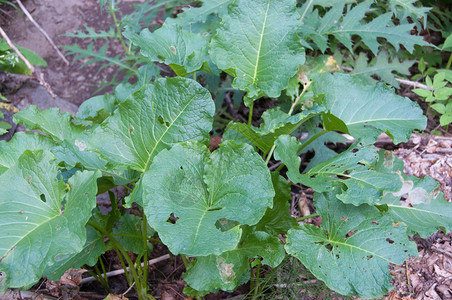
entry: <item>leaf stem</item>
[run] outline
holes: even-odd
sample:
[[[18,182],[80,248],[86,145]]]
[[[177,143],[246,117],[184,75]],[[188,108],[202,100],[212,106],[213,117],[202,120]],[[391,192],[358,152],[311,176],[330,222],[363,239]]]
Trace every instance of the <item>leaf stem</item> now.
[[[180,256],[184,264],[186,270],[188,269],[189,263],[188,259],[184,254],[180,254]]]
[[[129,48],[126,45],[124,41],[123,36],[121,32],[117,18],[113,7],[111,3],[109,3],[109,6],[110,14],[112,17],[114,21],[117,33],[118,33],[119,39],[124,50],[126,54],[126,55],[130,56]]]
[[[300,147],[297,152],[298,154],[301,151],[315,140],[326,133],[330,131],[323,130],[312,137],[302,145]]]
[[[448,60],[446,67],[446,69],[449,69],[452,63],[452,53],[451,53]]]
[[[311,85],[312,81],[310,81],[305,84],[303,84],[303,88],[302,92],[298,95],[296,99],[292,105],[288,113],[290,116],[301,98],[305,93],[309,87]]]
[[[295,220],[298,222],[311,218],[317,217],[320,215],[316,213],[313,214],[310,214],[310,215],[298,218]]]
[[[254,102],[252,102],[250,107],[249,110],[248,122],[248,126],[251,127],[252,123],[252,119],[253,111]]]

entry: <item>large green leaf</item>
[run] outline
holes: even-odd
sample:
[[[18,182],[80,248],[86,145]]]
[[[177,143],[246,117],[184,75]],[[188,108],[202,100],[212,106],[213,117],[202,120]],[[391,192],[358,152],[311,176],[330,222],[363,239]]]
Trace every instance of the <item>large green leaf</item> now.
[[[260,156],[247,144],[237,144],[232,141],[227,141],[221,144],[220,148],[210,155],[206,146],[198,144],[178,144],[169,150],[161,151],[155,158],[150,168],[144,175],[142,184],[144,211],[148,219],[149,225],[158,232],[161,239],[174,255],[181,253],[188,255],[201,256],[213,254],[218,255],[236,247],[240,239],[242,231],[238,224],[254,225],[261,219],[267,208],[272,206],[274,191],[268,169]],[[222,228],[222,224],[238,222],[228,230]]]
[[[8,142],[4,141],[0,141],[0,174],[4,173],[8,169],[14,165],[25,150],[37,150],[35,149],[49,150],[56,144],[48,138],[40,134],[30,134],[22,132],[19,132],[14,134],[13,138]]]
[[[361,38],[362,42],[377,56],[379,45],[377,38],[385,38],[397,51],[402,44],[410,53],[414,50],[414,45],[421,45],[423,46],[430,45],[420,36],[411,35],[410,31],[413,27],[413,24],[401,24],[396,26],[391,22],[392,13],[383,14],[375,18],[368,23],[362,23],[373,1],[369,0],[363,2],[355,6],[344,15],[343,12],[347,1],[346,0],[336,1],[329,11],[322,17],[319,16],[319,10],[310,11],[312,7],[308,7],[303,19],[303,24],[300,28],[303,37],[307,40],[311,39],[323,53],[328,47],[328,39],[331,34],[352,52],[352,36],[357,35]]]
[[[343,204],[335,198],[336,190],[328,193],[314,195],[317,211],[323,220],[320,228],[313,225],[303,225],[289,231],[287,238],[286,251],[296,257],[318,278],[325,282],[328,287],[344,295],[357,295],[362,298],[374,298],[384,296],[388,290],[392,288],[390,283],[391,277],[388,269],[389,263],[400,264],[411,255],[416,257],[417,253],[416,243],[408,241],[405,226],[394,226],[392,219],[380,213],[377,208],[366,205],[357,206]]]
[[[146,171],[157,153],[164,149],[170,148],[174,143],[192,140],[207,140],[211,129],[214,111],[214,103],[208,91],[194,81],[186,78],[168,78],[156,80],[154,85],[145,87],[136,92],[120,105],[116,111],[98,127],[94,131],[88,144],[88,148],[99,151],[104,158],[108,159],[111,165],[127,168],[131,168],[141,172]]]
[[[91,152],[86,149],[91,131],[85,131],[83,127],[74,124],[72,116],[68,113],[61,114],[57,108],[52,108],[45,110],[39,110],[33,105],[15,114],[14,118],[15,122],[24,124],[28,130],[33,130],[37,129],[44,133],[56,143],[55,147],[51,150],[57,160],[66,163],[66,166],[72,168],[79,162],[85,167],[92,170],[99,169],[105,169],[106,161],[100,158],[98,153]]]
[[[437,231],[440,227],[445,229],[445,233],[452,230],[452,203],[447,202],[444,198],[443,194],[439,189],[439,183],[427,175],[422,178],[418,178],[413,176],[408,176],[403,173],[403,161],[399,159],[389,151],[380,151],[380,157],[378,167],[381,172],[388,171],[395,172],[399,175],[403,185],[397,192],[387,193],[378,203],[387,205],[389,213],[395,222],[402,222],[407,225],[409,234],[413,234],[417,232],[420,236],[425,238]]]
[[[258,128],[241,123],[230,122],[225,131],[232,130],[238,132],[265,153],[267,153],[273,145],[276,140],[280,135],[289,134],[291,133],[299,127],[305,122],[311,118],[324,112],[325,112],[325,108],[321,106],[315,105],[312,109],[304,111],[295,115],[291,116],[277,108],[265,111],[262,116],[264,123]]]
[[[305,173],[300,175],[299,171],[301,160],[297,155],[300,145],[295,137],[287,136],[282,136],[276,141],[275,158],[282,161],[286,165],[288,169],[287,175],[292,182],[297,183],[301,183],[312,188],[316,191],[321,192],[329,191],[334,186],[340,187],[340,193],[336,196],[345,203],[350,203],[356,205],[365,204],[375,204],[382,197],[384,192],[397,192],[402,186],[399,174],[386,172],[377,172],[376,165],[378,156],[376,150],[372,147],[361,147],[357,145],[352,146],[346,151],[334,157],[315,166]]]
[[[263,257],[262,263],[272,267],[276,267],[281,263],[285,256],[284,248],[282,244],[276,236],[272,236],[265,232],[258,231],[248,235],[244,241],[240,246],[233,250],[225,252],[218,256],[213,255],[198,257],[195,261],[191,263],[184,277],[187,284],[192,288],[199,291],[205,291],[214,292],[219,289],[227,291],[232,291],[236,289],[238,285],[243,283],[242,280],[244,276],[249,274],[249,259],[259,256]],[[244,277],[248,280],[249,276]]]
[[[296,73],[298,66],[305,62],[304,50],[296,33],[298,25],[298,14],[295,9],[296,4],[295,0],[239,0],[230,5],[228,14],[223,17],[223,21],[217,31],[217,35],[212,39],[210,55],[214,63],[221,69],[235,76],[233,88],[249,91],[247,95],[248,100],[247,104],[261,95],[265,94],[271,97],[278,97],[280,93],[287,85],[290,78]]]
[[[393,90],[382,84],[377,84],[377,86],[365,86],[359,79],[354,78],[347,74],[337,74],[322,73],[314,78],[313,87],[314,92],[317,96],[324,95],[324,104],[331,114],[343,121],[354,138],[365,143],[374,143],[379,135],[384,132],[388,134],[393,139],[396,144],[401,142],[408,141],[414,129],[424,130],[427,120],[419,106],[414,102],[409,99],[395,95]]]
[[[184,30],[178,25],[165,25],[151,33],[147,28],[138,35],[130,31],[125,31],[125,36],[135,44],[141,48],[141,54],[149,59],[167,64],[173,69],[178,76],[184,77],[191,73],[202,69],[208,70],[208,64],[203,68],[203,64],[208,62],[207,41],[200,36]]]
[[[113,229],[112,234],[119,243],[123,246],[125,250],[138,254],[142,254],[149,249],[150,251],[152,248],[152,244],[143,244],[143,233],[142,226],[143,222],[141,218],[137,216],[129,214],[124,214],[126,215],[121,216]],[[147,236],[151,236],[155,232],[147,225]]]
[[[61,276],[70,268],[76,269],[80,269],[83,265],[87,265],[92,266],[96,264],[99,258],[99,256],[105,253],[107,249],[105,245],[104,238],[98,231],[87,225],[86,229],[86,233],[87,237],[86,242],[81,251],[78,253],[70,255],[71,254],[57,256],[54,262],[46,267],[44,274],[49,280],[60,280]]]
[[[21,288],[28,288],[39,280],[47,266],[62,256],[82,251],[86,238],[85,225],[90,218],[92,209],[96,206],[96,197],[97,190],[96,179],[100,176],[99,172],[86,171],[82,173],[78,172],[68,180],[69,191],[67,193],[65,183],[57,180],[57,169],[50,152],[39,150],[32,152],[27,150],[19,158],[16,164],[0,176],[0,270],[6,274],[6,281],[0,288],[1,293],[6,287]]]

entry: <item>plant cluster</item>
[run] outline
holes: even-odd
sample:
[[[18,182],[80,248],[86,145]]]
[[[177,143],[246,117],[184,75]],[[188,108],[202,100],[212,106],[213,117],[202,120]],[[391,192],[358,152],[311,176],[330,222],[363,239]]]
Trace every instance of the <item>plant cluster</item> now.
[[[140,299],[150,298],[146,264],[156,236],[175,255],[181,255],[186,263],[184,294],[198,296],[221,290],[232,291],[256,276],[253,293],[259,294],[259,270],[264,264],[276,269],[287,255],[297,259],[314,275],[337,293],[365,298],[382,297],[391,287],[388,265],[403,263],[408,257],[417,255],[416,244],[407,237],[415,233],[425,238],[440,229],[447,231],[452,229],[452,205],[445,201],[437,182],[427,176],[421,179],[403,174],[403,162],[390,152],[376,149],[373,144],[381,133],[386,133],[396,144],[408,140],[413,130],[423,130],[427,123],[421,109],[409,99],[396,95],[393,88],[369,79],[369,74],[339,72],[337,62],[330,54],[357,51],[356,45],[373,53],[386,62],[385,51],[403,46],[409,52],[417,45],[428,45],[421,37],[410,35],[412,25],[406,19],[420,16],[425,10],[414,6],[412,1],[389,1],[390,6],[384,7],[369,0],[359,2],[314,0],[298,3],[294,0],[202,0],[199,7],[189,7],[156,30],[125,28],[123,44],[144,62],[136,71],[137,82],[118,84],[113,95],[96,96],[83,103],[75,117],[50,109],[42,111],[33,106],[15,114],[15,121],[41,133],[17,133],[10,142],[0,142],[0,293],[9,288],[29,288],[43,276],[56,281],[69,267],[94,266],[105,251],[115,249],[125,269],[130,268],[127,278],[135,287]],[[209,151],[209,140],[213,122],[218,117],[225,95],[235,97],[249,108],[248,122],[230,121],[224,130],[223,141],[217,150]],[[299,223],[289,214],[290,184],[299,184],[314,189],[315,214],[322,218],[321,226]],[[110,191],[112,211],[104,216],[96,206],[96,196],[117,186],[125,186],[130,192],[125,199],[116,199]],[[339,132],[350,134],[357,141],[347,150],[339,154],[327,147],[325,143],[341,141]],[[259,98],[270,98],[277,106],[253,117],[254,105]],[[169,66],[176,76],[163,78],[155,74],[155,62]],[[309,151],[315,154],[306,169],[301,169],[300,154]],[[140,216],[127,214],[125,208],[134,205],[139,208]],[[268,166],[273,160],[281,160],[281,165],[271,173]],[[133,262],[128,251],[138,254]]]

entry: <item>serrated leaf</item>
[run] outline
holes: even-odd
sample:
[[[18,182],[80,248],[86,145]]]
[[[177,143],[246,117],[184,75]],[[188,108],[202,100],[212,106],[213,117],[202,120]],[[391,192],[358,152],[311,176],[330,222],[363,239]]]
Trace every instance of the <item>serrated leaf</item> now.
[[[114,114],[93,131],[92,137],[88,143],[88,148],[98,151],[113,165],[132,169],[143,172],[148,169],[153,159],[161,150],[170,148],[174,143],[192,140],[207,141],[210,132],[215,108],[209,92],[196,82],[185,78],[166,78],[156,80],[154,85],[145,87],[136,92],[125,101],[119,105]]]
[[[421,6],[419,7],[415,5],[416,0],[388,0],[391,10],[398,19],[403,23],[407,22],[407,17],[411,17],[415,19],[419,19],[424,18],[424,28],[427,27],[426,24],[427,18],[427,14],[431,8]]]
[[[299,170],[301,161],[297,154],[300,146],[295,137],[287,136],[282,136],[276,141],[275,158],[282,161],[286,165],[288,169],[287,175],[292,182],[297,183],[301,183],[312,188],[318,192],[325,192],[331,190],[332,186],[337,186],[340,193],[335,196],[345,203],[352,204],[357,206],[363,204],[375,204],[379,198],[383,196],[383,192],[394,192],[398,190],[403,186],[398,175],[394,173],[380,172],[376,171],[376,164],[378,156],[375,149],[370,147],[362,147],[354,145],[344,152],[326,161],[315,166],[305,173],[300,175]]]
[[[296,3],[292,0],[238,0],[230,5],[228,14],[224,16],[221,24],[212,40],[210,54],[213,62],[221,69],[235,76],[233,87],[242,90],[248,91],[246,104],[248,105],[259,96],[265,94],[271,97],[278,97],[283,89],[287,86],[289,79],[296,73],[298,66],[305,62],[304,50],[296,33],[298,25],[298,14],[295,9]]]
[[[32,152],[27,150],[19,158],[16,164],[0,176],[0,270],[6,274],[6,285],[0,287],[1,292],[5,287],[16,288],[28,288],[39,280],[48,264],[52,264],[59,256],[81,252],[86,240],[85,224],[90,218],[92,209],[96,206],[96,194],[97,190],[96,179],[100,176],[99,172],[86,171],[77,173],[68,180],[70,189],[66,194],[64,182],[57,180],[57,169],[50,152],[39,150]]]
[[[431,96],[432,94],[432,92],[431,91],[420,88],[416,88],[416,89],[411,90],[418,95],[425,98]]]
[[[352,36],[357,35],[361,38],[362,42],[377,56],[379,45],[377,38],[385,38],[397,51],[402,44],[410,54],[414,49],[414,45],[418,45],[425,46],[429,45],[422,37],[409,34],[414,24],[403,24],[396,26],[391,22],[392,13],[383,14],[377,17],[368,23],[361,23],[373,2],[372,0],[367,0],[355,6],[345,15],[343,15],[345,1],[337,1],[323,17],[319,17],[319,11],[315,9],[312,13],[306,14],[303,20],[304,24],[300,28],[302,35],[305,39],[312,39],[322,52],[325,52],[328,47],[328,39],[331,35],[338,39],[348,50],[352,51]]]
[[[232,130],[238,132],[265,153],[267,153],[273,145],[275,141],[280,135],[289,134],[298,128],[303,123],[315,116],[325,112],[324,107],[316,105],[314,107],[292,116],[282,111],[278,108],[268,110],[263,113],[262,118],[264,122],[259,128],[242,123],[230,122],[226,128],[226,132]]]
[[[143,176],[143,206],[149,225],[158,232],[161,239],[174,255],[181,253],[188,255],[201,256],[213,254],[218,255],[236,247],[240,239],[242,231],[238,225],[229,230],[221,231],[221,225],[231,221],[240,224],[254,225],[261,219],[267,208],[272,206],[274,192],[269,171],[261,157],[248,144],[237,144],[231,141],[227,141],[221,144],[220,148],[209,155],[207,147],[199,144],[177,144],[169,150],[161,151],[155,158],[149,170]]]
[[[335,198],[336,190],[328,193],[315,194],[315,203],[317,211],[323,220],[320,228],[310,225],[303,225],[289,231],[285,248],[287,252],[296,257],[319,279],[325,282],[328,287],[344,295],[356,295],[362,298],[375,298],[384,296],[391,287],[391,277],[388,269],[389,263],[400,264],[411,255],[416,257],[417,253],[416,243],[408,241],[404,225],[394,227],[392,219],[380,213],[378,209],[364,204],[358,207],[344,204]]]
[[[384,132],[388,134],[393,140],[395,144],[409,140],[411,134],[414,129],[418,129],[423,130],[426,126],[426,118],[418,105],[409,99],[395,95],[393,90],[382,84],[378,84],[375,86],[366,86],[350,75],[337,73],[333,75],[328,73],[323,73],[314,77],[313,90],[317,96],[324,95],[325,97],[324,104],[330,113],[342,120],[346,125],[351,135],[356,139],[361,139],[362,142],[367,144],[374,143],[379,135]]]
[[[132,252],[136,254],[141,254],[148,250],[148,248],[152,249],[152,244],[143,245],[143,235],[142,226],[143,222],[141,218],[134,215],[126,214],[121,216],[119,220],[116,224],[112,232],[112,234],[119,243],[123,246],[126,251]],[[147,236],[152,236],[153,231],[148,225],[147,230]]]
[[[374,75],[378,75],[381,80],[399,89],[399,84],[395,77],[394,72],[405,75],[409,75],[410,73],[409,68],[413,65],[415,61],[403,60],[405,61],[401,62],[396,58],[389,62],[389,57],[387,51],[381,51],[376,58],[369,63],[367,61],[367,57],[365,53],[361,52],[356,62],[354,69],[349,75],[356,76],[363,76],[367,82],[375,82],[375,80],[370,76]]]
[[[27,150],[37,150],[35,149],[49,150],[56,144],[50,140],[50,139],[40,134],[28,134],[23,132],[19,132],[14,134],[13,138],[8,142],[4,141],[0,141],[0,174],[4,173],[8,169],[12,167],[17,161],[20,156]]]
[[[254,230],[266,232],[274,236],[276,236],[281,233],[285,233],[297,224],[295,218],[292,217],[290,213],[290,206],[289,201],[291,200],[290,189],[290,185],[284,177],[280,176],[278,172],[271,172],[273,186],[275,191],[275,195],[272,208],[268,208],[264,215],[257,225],[254,226]]]
[[[109,28],[108,32],[106,31],[101,30],[97,32],[93,29],[89,27],[85,24],[84,27],[85,27],[85,31],[80,30],[76,30],[76,32],[75,33],[71,33],[63,34],[63,36],[67,36],[82,39],[91,39],[95,41],[98,39],[103,39],[107,41],[111,38],[117,38],[117,36],[114,28],[112,27]]]
[[[191,263],[187,271],[184,275],[184,279],[189,286],[194,289],[200,291],[208,291],[213,292],[219,289],[227,291],[232,291],[239,285],[245,282],[242,278],[245,276],[247,283],[249,276],[249,259],[258,256],[264,257],[262,263],[273,267],[277,267],[285,257],[284,247],[277,237],[269,235],[268,233],[257,231],[247,236],[242,245],[234,250],[225,252],[218,256],[212,255],[197,258],[196,261]]]
[[[70,255],[61,255],[56,257],[55,261],[52,265],[48,265],[45,270],[43,275],[47,277],[50,280],[60,280],[61,276],[70,268],[74,269],[78,269],[85,265],[92,266],[96,264],[98,260],[99,256],[105,253],[107,249],[104,242],[104,237],[96,230],[89,226],[86,226],[86,232],[87,238],[82,250],[78,253]]]
[[[146,27],[139,35],[127,30],[124,35],[136,45],[141,48],[141,54],[152,61],[156,61],[164,63],[170,66],[178,76],[184,77],[191,73],[198,71],[202,69],[208,71],[208,62],[207,41],[200,36],[184,30],[178,25],[165,25],[151,33]]]
[[[403,185],[398,191],[385,193],[385,196],[376,204],[385,204],[388,208],[388,212],[395,222],[402,222],[407,225],[409,235],[417,232],[420,236],[425,238],[437,231],[439,227],[443,227],[448,233],[452,228],[452,203],[447,202],[439,188],[439,183],[428,176],[420,178],[403,174],[403,161],[398,158],[391,152],[382,150],[379,154],[380,157],[378,167],[380,171],[394,172],[399,175]]]

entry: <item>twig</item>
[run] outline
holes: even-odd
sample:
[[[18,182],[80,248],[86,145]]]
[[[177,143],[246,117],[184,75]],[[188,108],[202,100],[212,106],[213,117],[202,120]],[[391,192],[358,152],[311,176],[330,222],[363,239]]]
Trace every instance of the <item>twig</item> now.
[[[404,79],[395,78],[395,80],[405,85],[414,87],[415,88],[420,88],[425,89],[431,91],[435,90],[434,89],[424,84],[417,82]],[[353,68],[342,66],[342,69],[345,71],[349,72],[353,71]]]
[[[31,15],[25,7],[21,2],[20,0],[16,0],[20,8],[27,17],[33,24],[45,37],[52,46],[56,51],[57,53],[66,64],[66,65],[70,65],[70,63],[69,62],[57,47],[54,43],[53,41],[39,24],[35,21]]]
[[[162,256],[148,261],[148,266],[170,258],[170,255],[168,254]],[[125,273],[125,270],[123,269],[119,269],[121,270],[117,270],[109,272],[106,273],[106,278],[111,277],[123,274]],[[82,280],[80,284],[82,284],[94,281],[97,279],[94,277],[88,277],[83,279]],[[142,267],[144,266],[144,263],[141,263]],[[127,271],[129,270],[128,266],[127,268],[126,267]],[[101,274],[102,277],[104,277],[104,274]]]
[[[403,79],[395,78],[397,81],[403,84],[414,87],[415,88],[420,88],[428,90],[433,91],[434,89],[426,85],[421,83],[408,80]]]
[[[35,75],[37,79],[43,87],[45,87],[49,94],[50,94],[55,100],[56,96],[53,92],[50,86],[44,79],[44,77],[42,73],[31,64],[12,42],[4,31],[0,25],[0,34],[5,40],[8,45],[21,59],[25,64],[30,71]]]

